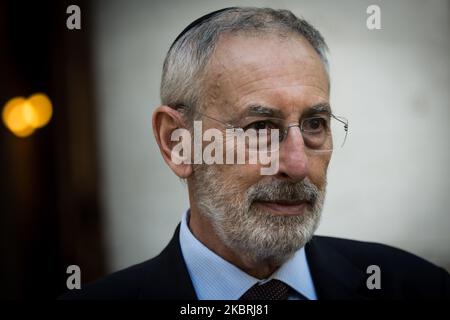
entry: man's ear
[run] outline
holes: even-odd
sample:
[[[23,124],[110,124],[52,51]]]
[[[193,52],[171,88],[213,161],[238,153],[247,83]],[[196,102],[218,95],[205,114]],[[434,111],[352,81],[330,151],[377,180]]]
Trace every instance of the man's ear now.
[[[172,157],[172,151],[173,147],[181,142],[176,141],[172,141],[171,137],[173,132],[177,129],[181,129],[183,124],[182,115],[176,110],[164,105],[158,107],[153,113],[152,120],[153,132],[157,143],[160,149],[162,155],[165,161],[176,175],[181,178],[186,178],[190,176],[192,172],[192,166],[189,161],[189,164],[181,162],[179,158],[174,160]]]

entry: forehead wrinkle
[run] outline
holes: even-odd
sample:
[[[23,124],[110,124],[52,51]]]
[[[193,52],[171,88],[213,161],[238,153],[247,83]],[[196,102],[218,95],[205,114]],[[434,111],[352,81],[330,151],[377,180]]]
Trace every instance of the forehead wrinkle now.
[[[214,86],[214,94],[210,94],[209,97],[219,99],[220,95],[222,99],[227,105],[227,111],[229,111],[228,107],[239,110],[241,105],[248,104],[247,102],[243,103],[246,99],[249,96],[260,91],[267,91],[280,90],[286,88],[299,87],[298,93],[302,91],[306,88],[311,88],[318,91],[315,95],[322,98],[324,100],[328,100],[329,96],[327,89],[322,88],[318,85],[313,85],[303,84],[302,81],[296,80],[297,83],[291,84],[278,85],[275,88],[273,84],[255,88],[242,94],[235,96],[231,99],[231,97],[223,94],[221,90],[225,87],[220,84],[221,81],[217,81]],[[267,104],[267,102],[261,101],[256,101],[259,99],[254,97],[250,99],[253,102],[261,104]],[[238,88],[233,86],[234,90],[230,91],[235,92],[242,88]],[[263,81],[266,79],[256,79],[252,82],[254,83],[258,81]],[[231,79],[226,75],[221,75],[222,79],[223,78]],[[276,97],[276,95],[284,95],[280,92],[275,94],[272,96]],[[233,82],[229,80],[229,84],[233,84]],[[294,103],[292,104],[299,105],[298,103]]]
[[[303,66],[303,70],[317,65],[324,70],[323,64],[319,57],[307,40],[300,36],[291,38],[288,42],[286,39],[281,39],[277,36],[269,35],[261,37],[250,37],[231,35],[222,35],[214,51],[208,64],[209,73],[217,72],[214,67],[219,70],[222,75],[226,72],[230,76],[235,74],[237,70],[242,70],[244,67],[250,69],[249,75],[268,68],[274,69],[275,65],[282,68],[287,64],[294,62],[296,66]],[[262,58],[268,58],[272,59],[269,65],[266,59],[262,62],[254,57],[262,52]],[[259,45],[251,41],[256,41],[260,43],[266,43],[266,45]],[[247,48],[251,54],[243,54]],[[251,51],[255,49],[257,47],[257,53],[253,54]],[[279,48],[280,40],[281,44],[285,48]],[[237,46],[239,50],[234,50]],[[269,70],[272,74],[274,70]],[[250,41],[252,44],[248,46]],[[274,42],[278,43],[274,46]],[[281,50],[281,54],[277,54]]]
[[[254,64],[250,65],[246,65],[243,67],[250,67],[248,72],[239,75],[239,77],[223,64],[221,65],[226,71],[217,71],[215,76],[216,88],[219,88],[219,82],[221,88],[230,92],[235,93],[239,91],[243,91],[244,96],[255,92],[261,90],[273,89],[275,85],[279,88],[293,86],[317,88],[323,96],[329,97],[329,90],[328,81],[324,82],[320,79],[320,73],[314,72],[306,72],[304,75],[300,70],[292,71],[288,71],[281,69],[276,69],[274,73],[270,69],[273,69],[273,65],[268,69],[267,66]],[[258,82],[262,82],[263,86],[248,91],[247,87],[257,86]],[[267,82],[276,82],[266,85],[264,84],[265,80]],[[302,70],[308,69],[303,66]],[[281,63],[279,67],[284,67]],[[240,96],[235,98],[240,100]],[[244,68],[236,68],[241,70]]]
[[[322,102],[312,103],[305,102],[305,98],[307,100],[313,96],[318,97],[317,101],[326,101],[328,104],[328,93],[323,91],[320,87],[309,85],[300,85],[296,84],[294,85],[288,85],[282,86],[275,88],[271,87],[259,88],[253,90],[239,97],[235,104],[238,110],[242,108],[241,106],[252,104],[274,105],[273,101],[268,102],[266,97],[261,97],[260,99],[253,97],[248,98],[251,95],[259,91],[267,91],[276,90],[280,91],[271,96],[277,101],[280,97],[290,100],[288,101],[283,101],[280,105],[291,105],[293,110],[297,109],[298,105],[311,104],[318,104]],[[297,90],[300,96],[285,96],[280,89],[285,88],[291,88],[294,87],[300,87],[301,89]],[[300,93],[306,88],[312,88],[319,91],[319,93],[313,94],[312,93],[302,94]],[[279,105],[280,103],[275,103]]]
[[[248,86],[262,80],[277,78],[284,81],[287,78],[293,77],[296,82],[299,80],[294,77],[304,77],[302,81],[309,80],[315,80],[320,83],[321,72],[310,70],[314,67],[310,65],[304,60],[298,60],[289,62],[295,66],[295,70],[290,69],[286,70],[286,64],[280,63],[263,64],[260,62],[253,62],[231,68],[226,67],[224,63],[220,65],[224,70],[224,72],[220,72],[218,79],[225,77],[227,77],[228,82],[232,85],[234,90],[238,87]],[[238,72],[242,70],[242,74]]]
[[[328,98],[329,94],[328,82],[321,81],[321,76],[323,76],[323,70],[317,70],[317,72],[313,72],[319,62],[322,67],[322,62],[316,57],[307,53],[302,55],[302,59],[293,58],[299,62],[292,61],[293,54],[288,50],[288,61],[297,65],[296,71],[286,71],[285,64],[279,63],[269,65],[257,60],[252,60],[243,62],[233,56],[233,54],[225,55],[229,51],[226,46],[224,51],[220,50],[216,50],[212,56],[206,74],[208,75],[206,84],[208,88],[205,92],[209,104],[213,104],[222,107],[221,112],[228,112],[235,108],[245,97],[258,91],[271,90],[275,88],[291,87],[296,86],[313,88],[319,91],[322,98]],[[247,87],[251,87],[261,81],[275,81],[275,83],[261,86],[260,87],[245,91]],[[295,84],[290,84],[276,85],[277,82],[290,82]],[[238,72],[245,68],[249,69],[240,73]],[[311,82],[311,84],[304,84],[304,82]],[[293,77],[298,73],[298,78]],[[242,82],[248,79],[246,83]],[[289,79],[291,76],[293,80]]]
[[[303,81],[293,78],[299,73],[295,72],[284,72],[280,69],[278,73],[273,73],[269,76],[266,74],[258,74],[254,72],[248,72],[247,75],[242,77],[237,80],[241,82],[240,84],[234,84],[234,89],[240,89],[245,91],[247,87],[251,87],[259,82],[265,83],[263,82],[272,81],[276,78],[276,83],[278,87],[282,87],[293,86],[301,84]],[[271,86],[275,85],[272,82]],[[312,78],[311,76],[307,78]],[[249,78],[249,80],[246,79]]]
[[[291,37],[289,41],[283,40],[281,44],[274,45],[273,42],[277,42],[277,37],[268,36],[259,38],[251,38],[249,42],[242,42],[243,38],[235,37],[236,40],[233,44],[233,39],[229,38],[219,42],[213,55],[211,60],[212,64],[217,63],[225,70],[233,74],[234,70],[244,67],[252,67],[258,69],[276,65],[283,66],[294,61],[296,65],[313,66],[318,66],[325,71],[325,68],[321,59],[307,40],[302,37]],[[266,59],[272,59],[269,65],[265,59],[263,63],[259,60],[253,58],[257,56]],[[254,40],[261,42],[259,43],[253,43],[249,46],[246,45]],[[226,40],[232,41],[225,47]],[[245,50],[250,51],[250,54],[244,54]],[[233,50],[236,46],[240,50]],[[255,48],[257,48],[257,52],[252,52]]]

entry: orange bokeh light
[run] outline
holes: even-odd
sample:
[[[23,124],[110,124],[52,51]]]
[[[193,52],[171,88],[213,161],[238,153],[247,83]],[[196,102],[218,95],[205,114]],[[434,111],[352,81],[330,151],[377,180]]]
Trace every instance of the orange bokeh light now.
[[[7,128],[17,136],[20,137],[25,137],[31,135],[35,130],[44,126],[50,121],[53,111],[50,99],[44,93],[37,93],[26,99],[23,97],[16,97],[8,101],[4,107],[2,114],[3,121]]]

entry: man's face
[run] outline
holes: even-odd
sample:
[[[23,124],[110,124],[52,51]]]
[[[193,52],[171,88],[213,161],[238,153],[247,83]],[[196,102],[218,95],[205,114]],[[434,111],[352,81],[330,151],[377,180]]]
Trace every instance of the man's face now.
[[[260,175],[261,164],[205,165],[196,166],[193,175],[193,196],[201,213],[210,218],[217,234],[230,249],[255,261],[270,259],[282,262],[307,242],[317,227],[326,187],[326,173],[331,153],[307,153],[299,127],[293,127],[280,145],[278,173],[271,176]],[[328,76],[318,55],[306,40],[298,36],[290,35],[284,38],[274,35],[259,37],[239,35],[221,37],[210,62],[205,79],[206,94],[203,113],[229,123],[248,115],[249,107],[260,106],[272,109],[276,115],[285,119],[287,123],[299,123],[315,106],[329,103],[329,87]],[[216,122],[203,118],[203,129],[218,127]]]

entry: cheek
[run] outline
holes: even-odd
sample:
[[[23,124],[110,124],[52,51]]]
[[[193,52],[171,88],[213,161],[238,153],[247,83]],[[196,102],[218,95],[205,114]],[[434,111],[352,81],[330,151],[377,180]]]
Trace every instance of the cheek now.
[[[264,177],[261,175],[260,170],[261,167],[259,165],[243,164],[235,164],[233,165],[224,165],[220,166],[222,175],[227,181],[229,183],[236,187],[243,192],[245,191]]]
[[[327,171],[330,160],[330,156],[328,155],[326,156],[317,156],[311,159],[308,164],[309,164],[308,173],[308,177],[311,181],[314,184],[321,189],[325,186],[326,182]]]

